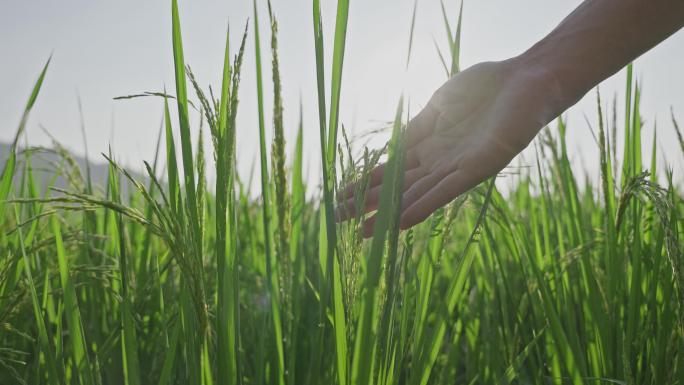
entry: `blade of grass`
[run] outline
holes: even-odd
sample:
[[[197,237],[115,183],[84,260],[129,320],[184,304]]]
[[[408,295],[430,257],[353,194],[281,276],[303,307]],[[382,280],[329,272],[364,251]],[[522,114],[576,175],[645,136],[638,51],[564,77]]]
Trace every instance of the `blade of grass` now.
[[[632,83],[633,77],[633,64],[631,63],[627,65],[626,74],[625,108],[625,131],[623,159],[622,175],[621,186],[624,187],[628,177],[632,175],[631,165],[628,160],[628,156],[631,152],[630,148],[631,138],[631,126],[632,128],[631,119],[632,99],[633,87]]]
[[[271,219],[270,212],[271,202],[269,198],[269,191],[270,187],[268,170],[264,113],[262,70],[258,20],[257,1],[253,0],[255,51],[257,78],[257,88],[259,127],[259,136],[261,172],[263,236],[264,242],[266,266],[267,279],[270,296],[271,316],[274,334],[273,342],[275,350],[275,356],[274,369],[277,380],[280,385],[285,384],[285,369],[282,333],[277,267],[274,262],[272,253],[270,223]]]
[[[169,385],[174,383],[172,375],[175,362],[176,358],[177,347],[181,330],[181,322],[177,321],[173,329],[171,337],[170,344],[166,352],[161,372],[159,379],[158,385]]]
[[[121,338],[124,378],[127,385],[141,385],[138,352],[138,342],[132,310],[133,312],[129,290],[129,274],[128,259],[123,218],[122,213],[117,213],[115,223],[111,231],[118,237],[118,246],[119,276],[121,280],[121,296],[122,302],[120,308],[122,334]],[[109,191],[113,201],[120,204],[121,203],[119,178],[117,172],[110,163],[109,168]],[[111,149],[109,157],[112,158]]]
[[[299,339],[299,326],[303,314],[295,309],[301,309],[304,299],[301,292],[305,285],[306,273],[306,257],[301,243],[304,238],[304,211],[306,207],[304,182],[302,170],[303,166],[303,107],[300,99],[299,122],[294,152],[294,162],[292,170],[291,195],[292,199],[291,212],[292,228],[290,240],[290,249],[289,253],[294,269],[293,285],[291,291],[293,315],[291,337],[292,341],[288,355],[288,384],[296,384],[298,380],[296,366],[299,359],[297,346]]]
[[[319,290],[321,297],[319,309],[319,325],[327,325],[327,313],[333,273],[332,262],[334,258],[336,233],[334,222],[332,180],[328,164],[327,123],[327,113],[325,91],[325,77],[323,39],[323,30],[320,6],[320,0],[313,0],[313,24],[317,82],[317,97],[319,117],[319,132],[323,186],[323,206],[319,212],[319,228],[318,233],[319,255],[319,276],[320,286]],[[323,361],[323,347],[326,331],[325,327],[320,326],[316,345],[312,352],[312,358],[314,369],[310,372],[310,376],[318,375]],[[338,376],[343,376],[347,369],[342,370],[338,367]],[[339,347],[336,343],[336,353],[340,362]],[[340,385],[346,384],[342,379],[338,377]]]
[[[95,385],[95,380],[93,374],[87,347],[78,301],[73,283],[70,276],[70,270],[66,252],[64,247],[60,223],[58,219],[54,216],[50,219],[55,242],[55,248],[58,260],[60,280],[63,292],[64,310],[66,314],[67,326],[71,337],[69,349],[71,350],[73,362],[75,367],[71,368],[80,381],[84,385]]]
[[[197,197],[193,154],[188,112],[188,106],[185,65],[177,0],[172,0],[172,32],[177,106],[178,110],[185,189],[185,211],[189,217],[189,238],[184,240],[188,253],[179,257],[188,259],[183,280],[190,293],[185,292],[181,297],[184,326],[183,330],[186,344],[186,363],[188,370],[188,382],[193,385],[200,385],[202,376],[202,365],[201,358],[206,322],[203,287],[202,260],[203,256],[199,215],[200,206]]]
[[[46,360],[48,384],[57,385],[64,383],[60,380],[57,370],[55,355],[50,343],[47,331],[45,320],[43,316],[35,285],[33,279],[31,271],[31,265],[25,249],[24,238],[21,227],[19,227],[17,235],[24,264],[24,270],[28,282],[35,321],[38,331],[38,337],[41,348]],[[15,218],[19,223],[19,210],[15,204]]]
[[[460,52],[461,32],[463,9],[463,1],[461,1],[457,23],[455,34],[451,48],[452,59],[451,72],[452,76],[460,72]]]
[[[516,357],[496,383],[500,385],[511,384],[518,376],[524,362],[527,359],[531,352],[531,350],[538,342],[543,335],[547,328],[545,328],[538,332],[539,333],[534,333],[534,337],[532,341],[528,344],[525,347],[520,354]]]
[[[446,297],[444,300],[444,307],[446,314],[438,312],[438,323],[430,335],[423,334],[424,338],[416,342],[420,347],[420,351],[416,369],[409,383],[427,385],[433,367],[438,355],[447,327],[446,323],[448,315],[452,313],[457,304],[465,293],[464,288],[472,265],[474,253],[469,252],[470,246],[474,243],[479,232],[489,206],[494,186],[495,178],[491,178],[483,203],[472,231],[457,260],[458,265],[456,270],[454,279],[450,282]]]
[[[409,40],[408,47],[406,63],[406,69],[408,69],[410,61],[413,44],[415,25],[417,10],[418,0],[415,0],[414,3],[411,20],[409,36]]]
[[[372,383],[371,367],[376,346],[376,336],[377,330],[374,324],[376,319],[378,287],[380,279],[385,246],[389,230],[396,225],[400,203],[399,192],[403,183],[403,152],[402,127],[403,97],[399,102],[396,112],[392,137],[390,141],[388,160],[384,169],[379,205],[374,225],[372,242],[368,258],[366,275],[364,281],[363,296],[357,329],[351,375],[352,384],[368,384]]]
[[[230,237],[227,220],[233,216],[228,203],[229,197],[233,192],[230,186],[229,176],[232,164],[228,129],[229,117],[231,74],[229,43],[229,31],[226,31],[226,39],[219,116],[219,123],[216,154],[216,248],[217,268],[217,315],[216,319],[217,341],[218,377],[230,385],[237,384],[239,380],[237,367],[238,353],[237,337],[239,333],[236,320],[238,305],[235,300],[237,287],[237,283],[233,278],[235,274],[235,256],[230,245]],[[231,231],[238,231],[232,225]]]
[[[343,63],[344,59],[347,27],[349,10],[349,0],[338,0],[337,7],[333,52],[331,82],[331,99],[328,131],[328,167],[333,169],[336,157],[337,141],[337,134],[339,115],[339,105],[341,92]]]
[[[178,173],[178,167],[176,159],[176,150],[171,123],[171,119],[168,105],[168,101],[165,97],[164,102],[164,114],[165,132],[166,152],[167,166],[166,164],[169,195],[169,200],[172,210],[177,217],[180,215],[182,204],[182,199],[180,195],[180,185]]]
[[[26,127],[29,115],[37,99],[39,93],[52,57],[49,57],[33,87],[33,88],[23,112],[20,123],[11,146],[9,157],[4,166],[3,171],[0,177],[0,224],[5,217],[5,203],[12,188],[12,183],[16,165],[16,153],[18,141]]]
[[[172,0],[172,24],[175,79],[181,141],[182,158],[185,184],[185,189],[187,196],[187,201],[188,213],[190,220],[193,242],[196,242],[200,234],[198,214],[198,210],[194,169],[194,162],[190,129],[188,114],[188,106],[186,82],[186,76],[179,17],[178,12],[177,0]],[[195,244],[192,246],[201,254],[201,245]]]

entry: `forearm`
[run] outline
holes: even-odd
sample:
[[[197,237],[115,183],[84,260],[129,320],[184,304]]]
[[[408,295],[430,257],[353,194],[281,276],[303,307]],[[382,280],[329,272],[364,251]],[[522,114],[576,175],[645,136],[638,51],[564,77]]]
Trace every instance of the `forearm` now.
[[[684,26],[684,0],[586,0],[567,17],[547,36],[518,58],[522,66],[538,75],[548,86],[556,103],[554,107],[556,115],[574,104],[595,85],[618,71],[627,64],[677,31]]]

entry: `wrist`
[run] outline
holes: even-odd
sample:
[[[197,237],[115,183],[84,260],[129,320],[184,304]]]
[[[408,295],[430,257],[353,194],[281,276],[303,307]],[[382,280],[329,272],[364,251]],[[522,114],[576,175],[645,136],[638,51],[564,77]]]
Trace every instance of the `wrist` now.
[[[526,80],[526,84],[538,93],[540,98],[548,108],[549,121],[558,116],[581,99],[584,93],[578,90],[577,84],[569,85],[564,82],[561,66],[557,64],[552,56],[544,53],[544,48],[535,46],[529,50],[518,56],[513,59],[517,74]]]

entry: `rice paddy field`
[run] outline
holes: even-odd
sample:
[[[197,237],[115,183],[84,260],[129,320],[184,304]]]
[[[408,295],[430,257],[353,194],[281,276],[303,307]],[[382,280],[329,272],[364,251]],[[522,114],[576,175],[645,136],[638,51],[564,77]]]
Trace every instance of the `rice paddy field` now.
[[[0,178],[0,384],[160,384],[273,384],[406,385],[453,384],[684,384],[684,208],[682,188],[673,181],[676,171],[657,162],[656,139],[643,136],[639,87],[628,68],[625,100],[609,101],[597,97],[598,121],[591,122],[600,156],[586,163],[600,169],[598,183],[569,163],[565,140],[567,129],[563,118],[544,129],[533,145],[536,156],[531,167],[521,169],[509,191],[500,191],[494,177],[449,204],[417,227],[401,232],[398,225],[404,156],[403,132],[411,114],[399,94],[388,146],[353,155],[338,115],[349,1],[338,0],[335,27],[323,30],[319,0],[313,0],[312,26],[318,85],[318,105],[320,137],[307,143],[321,148],[319,184],[306,183],[302,126],[294,143],[285,143],[278,51],[277,17],[266,2],[255,2],[253,19],[243,28],[232,28],[229,34],[242,34],[242,46],[226,46],[222,81],[213,91],[198,84],[184,61],[180,18],[175,0],[171,1],[175,84],[156,96],[166,115],[145,176],[128,172],[108,153],[109,170],[106,185],[93,184],[89,167],[80,168],[70,154],[55,142],[52,180],[37,178],[31,162],[46,149],[18,147],[45,76],[50,76],[49,61],[35,83]],[[335,208],[342,187],[356,179],[363,191],[373,165],[387,162],[372,238],[365,240],[358,231],[363,216],[338,224]],[[246,177],[236,174],[236,131],[258,129],[261,140],[254,178],[260,178],[260,192],[251,191]],[[257,87],[259,127],[240,127],[235,120],[240,111],[240,88]],[[459,70],[460,21],[444,15],[450,50],[441,57],[446,71],[453,75]],[[247,64],[256,66],[257,84],[240,83],[240,72]],[[334,33],[332,57],[325,57],[323,33]],[[273,105],[265,105],[262,84],[273,81]],[[203,116],[200,127],[191,124],[189,117],[195,110]],[[268,18],[271,31],[259,31],[257,19]],[[673,112],[672,121],[658,128],[680,131]],[[271,60],[272,74],[262,73],[262,61]],[[625,106],[625,116],[616,116],[616,102]],[[68,182],[65,189],[54,185],[57,176]],[[203,143],[201,132],[210,132],[211,143]],[[256,52],[245,51],[245,41],[251,41]],[[273,122],[263,119],[266,110],[272,110]],[[362,207],[364,194],[358,193],[355,204]],[[265,139],[271,129],[273,142]]]

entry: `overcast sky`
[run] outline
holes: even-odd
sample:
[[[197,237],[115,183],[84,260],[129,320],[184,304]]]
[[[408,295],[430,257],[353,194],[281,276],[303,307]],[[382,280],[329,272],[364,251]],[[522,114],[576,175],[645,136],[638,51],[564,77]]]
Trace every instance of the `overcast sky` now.
[[[155,98],[115,101],[112,97],[147,91],[174,90],[169,0],[129,0],[107,1],[77,0],[4,0],[0,14],[0,88],[0,141],[10,141],[31,88],[45,60],[53,53],[53,59],[27,131],[28,144],[49,144],[48,138],[39,130],[41,125],[77,154],[84,154],[77,100],[81,96],[90,157],[106,150],[110,142],[119,160],[138,170],[144,159],[151,160],[162,115],[162,100]],[[438,0],[419,0],[412,59],[407,72],[405,65],[413,0],[351,0],[341,103],[341,123],[356,134],[378,127],[382,121],[391,120],[402,91],[411,100],[411,111],[417,111],[446,78],[432,40],[445,50],[446,39]],[[519,54],[555,27],[580,1],[518,0],[465,0],[462,39],[462,69],[480,61],[504,59]],[[305,147],[310,181],[317,181],[319,158],[311,0],[273,0],[273,6],[280,25],[279,48],[284,91],[286,132],[289,148],[294,141],[300,95],[304,105]],[[680,171],[684,164],[670,120],[670,107],[684,124],[684,32],[680,32],[636,61],[635,70],[643,89],[644,144],[649,149],[655,121],[658,127],[658,145],[670,166]],[[226,25],[230,24],[232,48],[237,48],[243,27],[252,10],[251,0],[209,1],[181,1],[180,11],[186,60],[201,83],[219,89]],[[253,37],[250,30],[241,86],[238,120],[238,165],[245,176],[258,153]],[[595,94],[591,93],[569,112],[569,144],[575,164],[597,169],[596,148],[584,118],[595,124]],[[270,120],[271,96],[266,1],[259,0],[267,115]],[[336,2],[323,0],[327,58],[330,64]],[[622,107],[625,74],[623,70],[600,86],[605,100],[616,94]],[[459,1],[445,0],[452,23],[456,21]],[[378,146],[387,138],[379,134],[370,144]],[[198,117],[193,117],[193,129],[197,129]]]

